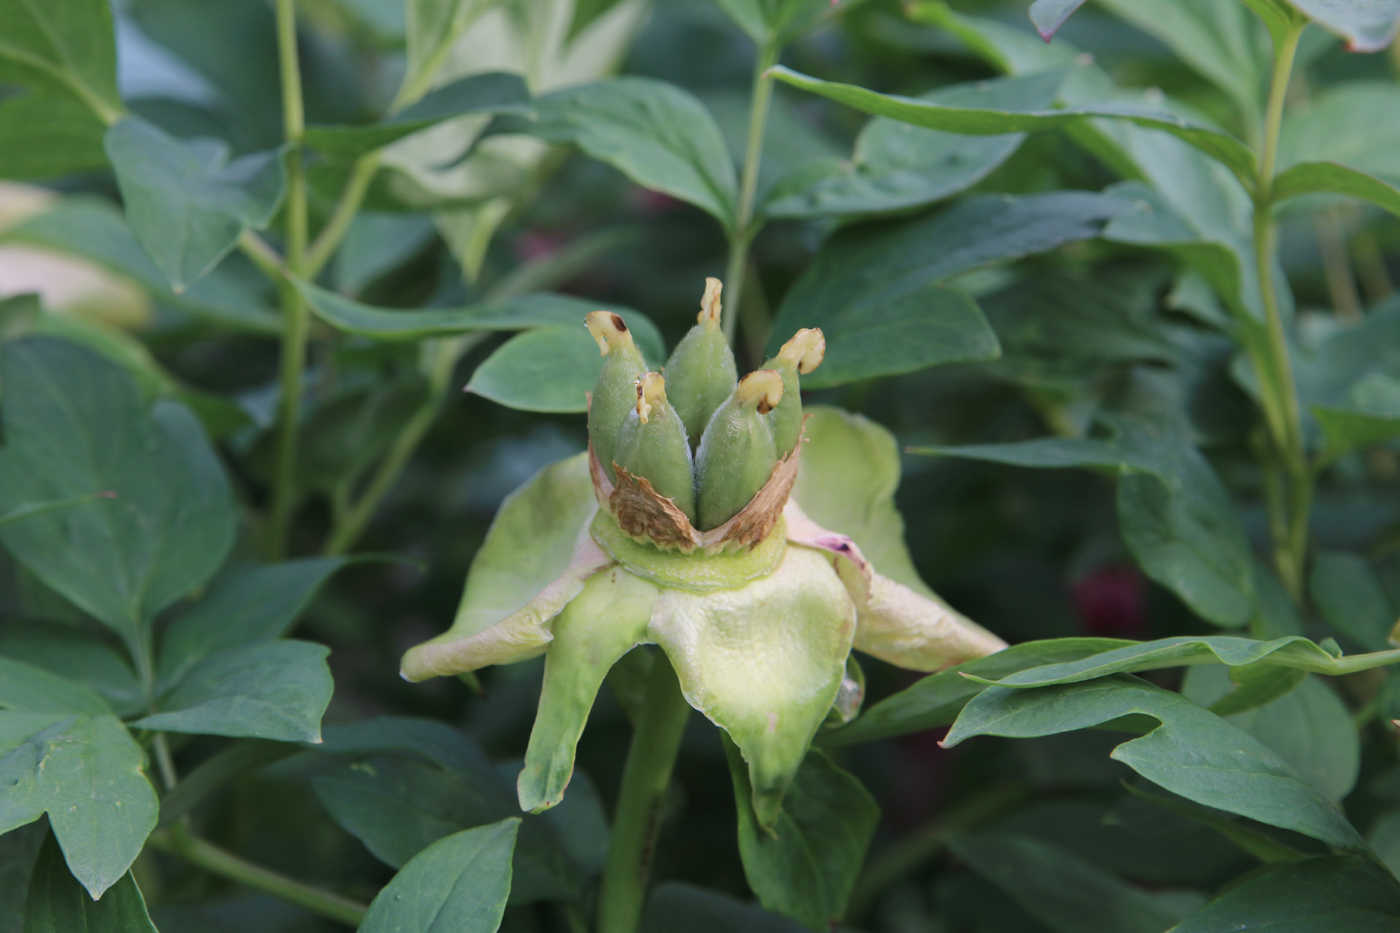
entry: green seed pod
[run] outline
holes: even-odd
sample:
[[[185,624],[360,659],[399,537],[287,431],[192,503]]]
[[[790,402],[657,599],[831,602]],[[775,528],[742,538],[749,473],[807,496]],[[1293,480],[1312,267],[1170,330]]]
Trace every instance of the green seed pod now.
[[[714,278],[707,278],[702,305],[696,324],[676,346],[665,368],[669,399],[684,423],[692,449],[697,445],[713,412],[723,404],[736,385],[737,371],[733,353],[721,329],[721,282]]]
[[[618,436],[614,459],[618,466],[637,476],[647,479],[658,494],[670,500],[693,523],[696,517],[694,481],[691,450],[681,420],[667,399],[665,381],[659,373],[647,372],[636,383],[636,401],[634,410],[629,413]]]
[[[645,362],[621,316],[608,311],[594,311],[586,315],[585,323],[606,359],[591,398],[588,423],[589,438],[599,461],[609,478],[615,481],[613,465],[618,435],[629,412],[635,408],[636,381],[647,369]]]
[[[696,457],[697,511],[702,532],[721,526],[745,507],[768,481],[777,461],[772,423],[768,414],[780,401],[784,393],[782,376],[774,370],[761,370],[748,374],[715,412],[705,430]]]
[[[819,329],[802,328],[784,344],[777,355],[764,364],[764,368],[776,371],[783,377],[783,396],[771,415],[775,439],[776,453],[780,458],[787,455],[797,443],[802,427],[802,407],[798,375],[811,373],[824,359],[825,343],[823,332]]]

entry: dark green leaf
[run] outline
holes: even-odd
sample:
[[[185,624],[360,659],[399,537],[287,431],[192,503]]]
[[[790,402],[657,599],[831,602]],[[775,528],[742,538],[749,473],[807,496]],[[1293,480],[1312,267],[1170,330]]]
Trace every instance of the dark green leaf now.
[[[204,596],[174,620],[164,632],[159,653],[158,681],[163,689],[173,686],[195,663],[217,652],[273,640],[286,634],[330,575],[348,563],[347,558],[311,558],[235,570],[219,577]]]
[[[6,142],[0,149],[0,178],[17,179],[47,179],[79,171],[106,167],[107,159],[102,143],[105,126],[86,105],[66,94],[47,91],[39,91],[9,97],[0,102],[0,138]]]
[[[1392,876],[1370,859],[1354,856],[1325,856],[1273,867],[1247,877],[1173,928],[1172,933],[1323,933],[1386,933],[1400,927],[1400,888]]]
[[[738,191],[734,166],[717,126],[702,104],[687,92],[669,83],[645,78],[626,77],[558,90],[536,100],[537,120],[521,128],[552,142],[576,144],[589,155],[613,166],[640,185],[668,194],[701,207],[728,228],[734,225]]]
[[[604,361],[588,331],[580,324],[540,326],[511,338],[477,367],[465,389],[508,407],[530,411],[566,413],[587,411],[586,393],[593,391]],[[656,341],[638,339],[637,343],[654,367],[664,356],[657,351]],[[634,323],[633,331],[639,338],[642,334]],[[629,320],[641,317],[634,314]]]
[[[1182,917],[1160,901],[1061,848],[1028,837],[1010,833],[991,832],[970,836],[954,836],[949,848],[972,869],[997,886],[1036,919],[1058,933],[1161,933]]]
[[[39,849],[50,835],[47,822],[38,821],[0,836],[0,929],[10,933],[17,933],[22,930],[27,894]]]
[[[858,780],[829,761],[821,752],[811,749],[782,801],[782,811],[771,833],[760,827],[751,807],[752,794],[747,768],[737,747],[726,736],[724,740],[739,813],[739,845],[747,880],[764,907],[797,920],[813,930],[827,930],[836,926],[842,917],[879,817],[879,808]]]
[[[1135,644],[1124,640],[1101,638],[1064,638],[1029,642],[1012,646],[1000,652],[955,666],[923,678],[912,686],[875,704],[849,725],[821,736],[822,745],[838,746],[876,740],[951,724],[969,700],[986,686],[963,675],[972,674],[989,679],[1001,678],[1018,671],[1087,658]]]
[[[235,245],[245,229],[266,227],[281,202],[285,183],[281,154],[275,151],[245,156],[230,162],[224,146],[182,142],[137,117],[127,117],[109,129],[104,144],[116,173],[131,230],[144,250],[178,293],[210,271]]]
[[[1048,250],[1070,241],[1093,237],[1121,207],[1093,194],[1058,193],[1025,197],[987,196],[967,199],[938,214],[911,220],[864,224],[840,230],[822,247],[811,265],[786,294],[772,331],[769,354],[800,327],[821,327],[829,347],[822,366],[804,379],[804,387],[818,388],[871,377],[909,372],[947,362],[993,358],[998,352],[997,340],[969,295],[938,282],[980,266]]]
[[[1339,810],[1270,749],[1184,697],[1121,673],[1085,682],[1030,689],[989,688],[968,703],[943,744],[950,747],[970,737],[985,734],[1024,738],[1072,731],[1130,718],[1154,718],[1161,723],[1147,734],[1119,745],[1110,756],[1166,789],[1194,801],[1317,838],[1339,849],[1366,851],[1366,845]]]
[[[1351,51],[1374,52],[1382,50],[1393,40],[1400,25],[1400,0],[1286,0],[1295,8],[1325,28],[1345,38]]]
[[[76,714],[95,716],[102,716],[110,713],[106,702],[88,686],[50,672],[42,668],[0,656],[0,707],[27,712]]]
[[[500,923],[511,885],[511,856],[520,822],[518,818],[464,831],[440,840],[414,858],[376,897],[359,929],[361,933],[434,933],[450,930],[454,933],[495,933]]]
[[[268,307],[263,294],[221,266],[177,296],[170,288],[164,276],[151,262],[133,236],[122,214],[103,199],[85,196],[63,198],[56,207],[0,234],[0,240],[25,243],[83,257],[106,269],[133,280],[147,289],[156,299],[226,326],[268,334],[280,333],[280,317]]]
[[[1264,641],[1225,635],[1211,636],[1180,636],[1145,642],[1135,642],[1078,659],[1022,669],[995,680],[970,671],[968,675],[990,685],[1009,687],[1033,687],[1075,683],[1118,673],[1129,673],[1198,664],[1223,664],[1233,667],[1265,662],[1317,673],[1337,675],[1400,662],[1400,649],[1368,654],[1336,657],[1305,638],[1294,636]]]
[[[322,645],[292,640],[279,640],[216,652],[192,667],[168,694],[161,698],[159,712],[139,720],[134,726],[156,730],[319,743],[321,720],[334,688],[326,659],[330,649]]]
[[[640,929],[642,933],[754,933],[801,933],[803,926],[755,905],[744,904],[719,894],[686,884],[672,882],[657,886],[649,896]]]
[[[1388,637],[1397,623],[1397,614],[1366,560],[1359,555],[1334,551],[1322,551],[1314,558],[1311,569],[1309,587],[1310,596],[1330,625],[1368,651],[1386,651],[1392,647]]]
[[[1216,129],[1191,122],[1171,113],[1130,103],[1103,103],[1094,106],[1020,113],[989,109],[944,106],[917,99],[877,93],[858,86],[819,80],[777,65],[770,73],[779,80],[870,114],[887,117],[927,128],[970,135],[993,135],[1050,130],[1086,119],[1100,117],[1125,120],[1145,128],[1166,131],[1221,162],[1242,178],[1251,178],[1256,174],[1255,158],[1249,147],[1236,138]]]
[[[869,122],[857,139],[853,156],[848,160],[824,159],[809,163],[780,180],[771,191],[761,213],[770,218],[806,218],[886,212],[928,205],[973,186],[1009,158],[1024,140],[1024,134],[972,137],[924,129],[884,117]],[[1034,74],[941,88],[920,98],[941,105],[1012,111],[1041,111],[1051,103],[1067,72],[1064,68]]]
[[[0,80],[16,79],[20,82],[60,88],[76,96],[108,123],[121,113],[122,105],[118,94],[116,76],[116,55],[111,7],[105,0],[47,0],[41,4],[29,0],[0,0]]]
[[[1213,712],[1225,718],[1248,712],[1271,703],[1289,694],[1308,679],[1307,671],[1261,662],[1228,668],[1228,678],[1232,685],[1230,692],[1206,705]]]
[[[156,820],[158,805],[155,793],[142,771],[145,756],[124,725],[112,716],[67,716],[63,714],[0,712],[0,784],[7,790],[0,798],[0,834],[35,820],[46,812],[67,859],[69,869],[94,899],[122,879],[139,853]]]
[[[528,89],[520,75],[503,72],[489,72],[468,76],[435,89],[413,105],[376,123],[359,125],[329,126],[312,125],[306,128],[303,139],[307,145],[338,160],[351,160],[446,120],[471,114],[505,113],[528,114],[530,97]]]
[[[1275,199],[1282,200],[1308,194],[1340,194],[1368,201],[1395,214],[1400,215],[1400,188],[1375,176],[1335,162],[1305,162],[1290,166],[1276,177],[1273,189]]]
[[[32,876],[25,908],[24,933],[158,933],[149,917],[143,897],[131,873],[127,872],[97,901],[70,874],[56,840],[50,835],[41,849]]]
[[[1180,799],[1149,792],[1139,787],[1128,784],[1126,789],[1137,797],[1211,828],[1237,846],[1264,863],[1287,862],[1302,858],[1302,853],[1242,821],[1208,808],[1199,806]]]
[[[179,820],[238,778],[297,753],[300,747],[291,744],[257,739],[240,739],[206,759],[190,772],[181,776],[179,784],[161,798],[159,824],[164,827]]]
[[[40,580],[135,644],[140,629],[158,612],[207,579],[222,562],[233,540],[234,516],[226,477],[197,422],[184,406],[164,400],[144,411],[136,385],[123,370],[74,345],[46,338],[28,338],[2,346],[7,391],[3,397],[6,444],[0,455],[0,513],[27,503],[111,490],[117,497],[46,513],[0,529],[0,541]]]

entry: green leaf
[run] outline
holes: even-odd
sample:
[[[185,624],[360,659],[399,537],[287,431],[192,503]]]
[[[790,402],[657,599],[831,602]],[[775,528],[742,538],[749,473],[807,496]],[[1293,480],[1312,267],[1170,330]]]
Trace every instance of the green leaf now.
[[[969,674],[993,681],[1019,671],[1085,659],[1135,644],[1124,640],[1101,638],[1063,638],[1035,641],[1013,646],[989,656],[964,663],[922,678],[910,687],[883,700],[864,711],[852,724],[819,736],[822,746],[840,746],[875,740],[948,725],[954,721],[967,702],[987,686],[979,680],[970,679]]]
[[[1333,162],[1305,162],[1290,166],[1275,178],[1273,192],[1276,199],[1283,200],[1307,194],[1340,194],[1368,201],[1395,214],[1400,216],[1400,188],[1386,181],[1348,166]]]
[[[674,196],[707,211],[729,230],[736,222],[738,187],[734,166],[720,132],[709,112],[689,93],[666,82],[645,78],[627,77],[562,89],[536,99],[536,121],[520,128],[552,142],[576,144],[589,155],[618,169],[638,184]]]
[[[330,649],[323,645],[293,640],[280,640],[217,652],[194,666],[160,702],[160,711],[135,722],[135,727],[155,730],[319,743],[321,718],[331,698],[333,683],[326,659]]]
[[[503,72],[488,72],[469,76],[435,89],[413,105],[376,123],[356,125],[312,125],[305,128],[304,143],[334,159],[348,161],[447,120],[471,114],[529,114],[530,92],[520,75]]]
[[[14,933],[22,930],[28,889],[39,850],[50,835],[47,823],[35,822],[0,836],[0,929]]]
[[[1064,849],[1026,836],[1002,832],[988,832],[970,836],[958,835],[949,840],[949,848],[972,869],[998,887],[1024,909],[1056,933],[1161,933],[1183,916],[1168,909],[1165,904]]]
[[[142,285],[157,300],[226,326],[266,334],[281,333],[280,316],[269,307],[259,282],[255,287],[227,269],[227,263],[177,295],[137,243],[120,211],[101,198],[74,195],[61,200],[56,207],[0,234],[0,242],[18,242],[79,256]]]
[[[1337,163],[1394,185],[1400,178],[1400,128],[1392,118],[1400,104],[1400,88],[1392,81],[1352,81],[1330,85],[1312,96],[1305,106],[1293,108],[1286,114],[1281,129],[1278,159],[1283,170],[1300,163]]]
[[[111,7],[105,0],[49,0],[40,4],[29,0],[0,0],[0,78],[60,88],[76,96],[106,122],[112,122],[122,111],[116,78],[116,55]]]
[[[781,815],[769,831],[761,827],[749,802],[753,799],[748,770],[735,743],[724,737],[739,816],[739,842],[746,878],[763,906],[820,931],[834,928],[842,917],[880,815],[878,806],[857,779],[833,764],[820,751],[810,750],[783,800]]]
[[[760,212],[769,218],[782,219],[865,214],[902,210],[931,204],[968,188],[985,178],[1015,152],[1025,138],[1022,133],[983,137],[971,137],[925,129],[882,117],[870,121],[858,136],[851,159],[817,159],[788,174],[774,186]],[[1015,112],[1044,110],[1053,100],[1068,70],[1057,69],[1029,75],[956,85],[936,90],[919,98],[939,105]]]
[[[144,411],[136,385],[123,370],[77,346],[45,337],[8,342],[1,349],[7,389],[2,402],[7,441],[0,455],[0,513],[30,503],[111,489],[117,497],[44,514],[1,528],[0,537],[7,549],[45,584],[116,631],[134,648],[141,630],[155,614],[206,580],[222,562],[233,541],[234,517],[227,480],[198,423],[184,406],[164,400]]]
[[[829,0],[717,0],[720,7],[761,49],[770,46],[777,48],[787,44],[811,27],[830,6]]]
[[[1145,735],[1119,745],[1110,756],[1167,790],[1194,801],[1317,838],[1336,848],[1364,852],[1367,846],[1338,809],[1270,749],[1184,697],[1126,675],[1116,674],[1089,681],[1025,690],[989,688],[967,704],[943,744],[949,748],[975,735],[998,735],[1021,738],[1057,734],[1134,717],[1151,717],[1161,723]]]
[[[1320,25],[1346,39],[1349,51],[1374,52],[1384,49],[1394,38],[1400,27],[1400,3],[1395,0],[1286,0],[1289,4]]]
[[[1034,0],[1029,9],[1030,18],[1037,32],[1048,43],[1067,19],[1083,4],[1086,0]]]
[[[1175,797],[1170,797],[1152,793],[1127,783],[1125,788],[1135,796],[1210,828],[1263,863],[1289,862],[1301,858],[1302,854],[1296,849],[1278,841],[1263,831],[1247,825],[1244,821],[1222,815],[1219,811],[1193,804]]]
[[[1400,379],[1381,372],[1372,372],[1363,376],[1352,386],[1345,403],[1340,405],[1313,405],[1312,410],[1325,439],[1322,455],[1326,462],[1354,451],[1384,443],[1400,436]]]
[[[489,0],[407,0],[403,5],[407,62],[402,87],[417,92],[406,96],[415,101],[431,84],[451,47],[467,28],[483,13],[493,5]]]
[[[553,325],[574,327],[583,331],[583,319],[588,312],[602,308],[623,314],[638,344],[648,356],[664,357],[664,346],[659,332],[649,318],[633,310],[553,293],[526,294],[498,302],[460,308],[432,308],[405,310],[376,307],[352,300],[301,280],[293,280],[314,313],[339,330],[387,341],[410,340],[480,331],[513,331]]]
[[[27,895],[23,933],[153,933],[157,931],[148,914],[143,896],[129,870],[98,901],[88,894],[70,873],[55,839],[50,835],[40,850]]]
[[[165,630],[160,643],[157,678],[162,689],[168,688],[185,675],[194,664],[214,653],[269,641],[285,635],[328,578],[351,561],[345,558],[311,558],[233,570],[217,578],[207,593],[177,617]]]
[[[1052,249],[1067,242],[1094,237],[1121,207],[1097,195],[1064,192],[1018,198],[1003,195],[968,198],[935,215],[906,220],[863,224],[842,229],[826,242],[806,271],[789,290],[780,306],[768,349],[769,356],[800,327],[821,327],[829,347],[823,365],[803,380],[804,388],[826,387],[860,379],[909,372],[948,362],[993,358],[999,351],[996,338],[971,297],[939,282],[977,267]]]
[[[1246,125],[1261,125],[1264,93],[1272,67],[1272,48],[1267,28],[1241,3],[1219,3],[1214,0],[1099,0],[1116,15],[1164,42],[1179,58],[1228,94],[1244,117]]]
[[[1292,636],[1265,641],[1226,635],[1209,636],[1180,636],[1145,642],[1133,642],[1082,658],[1021,669],[996,680],[972,671],[967,675],[989,685],[1004,687],[1038,687],[1082,682],[1116,673],[1133,673],[1164,668],[1202,664],[1222,664],[1235,667],[1266,661],[1270,664],[1330,675],[1344,674],[1400,662],[1400,649],[1350,656],[1335,656],[1304,637]]]
[[[422,753],[408,757],[401,747],[394,756],[381,754],[358,757],[321,772],[313,780],[314,792],[333,818],[383,862],[398,869],[435,841],[453,833],[520,814],[513,782],[490,763],[477,745],[452,727],[423,720],[382,720],[413,736],[433,758],[424,761]],[[577,847],[568,845],[561,833],[561,816],[589,823],[607,839],[599,804],[585,776],[576,773],[565,802],[545,815],[523,817],[514,854],[510,904],[574,898],[578,893],[584,870],[597,866],[580,864]],[[343,741],[343,727],[332,734],[331,742]]]
[[[1253,559],[1245,533],[1227,489],[1203,455],[1175,428],[1135,416],[1116,416],[1102,419],[1117,435],[1111,439],[1047,438],[1012,444],[918,448],[914,452],[968,458],[1028,467],[1085,467],[1118,471],[1117,507],[1124,540],[1148,576],[1177,593],[1198,615],[1224,627],[1244,626],[1256,609]]]
[[[670,882],[656,886],[648,899],[640,929],[641,933],[713,933],[721,930],[727,933],[802,933],[804,927],[755,905],[744,904],[715,892],[681,883]]]
[[[236,244],[245,229],[266,227],[279,207],[285,186],[284,170],[280,152],[255,153],[229,162],[225,146],[182,142],[137,117],[127,117],[109,129],[104,144],[117,176],[130,226],[140,245],[178,293],[210,271]]]
[[[27,712],[60,713],[99,716],[108,715],[109,709],[103,698],[86,685],[68,679],[41,668],[5,657],[0,657],[0,707]]]
[[[1224,164],[1240,178],[1252,178],[1257,170],[1253,153],[1243,142],[1219,130],[1190,121],[1169,112],[1126,102],[1103,103],[1092,106],[1018,113],[979,108],[943,106],[926,101],[894,95],[883,95],[858,86],[819,80],[793,71],[783,66],[777,66],[768,72],[778,80],[876,116],[883,116],[931,129],[970,135],[999,135],[1007,133],[1044,131],[1098,117],[1124,120],[1146,128],[1166,131]]]
[[[1336,693],[1315,677],[1306,675],[1297,688],[1268,703],[1234,715],[1220,709],[1222,696],[1231,679],[1219,667],[1197,667],[1189,671],[1181,691],[1185,696],[1227,718],[1231,725],[1252,736],[1275,752],[1326,798],[1338,804],[1355,786],[1360,766],[1360,745],[1355,723],[1348,709]]]
[[[1210,703],[1202,703],[1224,719],[1270,704],[1297,689],[1308,677],[1307,672],[1265,662],[1229,667],[1227,678],[1231,685],[1230,692]],[[1188,678],[1196,672],[1207,668],[1195,668],[1188,672]]]
[[[142,771],[146,756],[120,721],[111,716],[66,716],[60,713],[26,713],[4,712],[0,714],[0,777],[7,791],[0,799],[0,834],[30,822],[47,812],[50,824],[66,856],[69,869],[94,899],[124,877],[156,822],[158,806],[155,792]]]
[[[1313,559],[1309,581],[1309,595],[1329,624],[1336,630],[1369,651],[1386,651],[1392,647],[1389,637],[1397,622],[1397,612],[1390,602],[1367,561],[1359,555],[1334,551],[1321,551]]]
[[[61,677],[79,682],[98,692],[117,716],[128,716],[144,710],[144,693],[126,656],[91,633],[60,625],[8,621],[0,633],[0,655],[46,670]]]
[[[79,171],[104,168],[108,162],[102,143],[105,126],[86,105],[66,94],[47,91],[37,91],[9,97],[0,102],[0,138],[6,141],[0,149],[0,179],[48,179]]]
[[[1369,858],[1343,855],[1318,857],[1272,867],[1246,877],[1172,929],[1172,933],[1332,933],[1380,933],[1394,929],[1400,921],[1400,888],[1394,878]]]
[[[516,818],[454,834],[438,841],[415,857],[376,897],[359,929],[361,933],[434,933],[450,930],[454,933],[494,933],[500,924],[511,885],[511,857],[520,820]]]
[[[604,361],[588,331],[579,323],[548,325],[525,331],[506,342],[476,368],[466,389],[507,407],[527,411],[563,413],[587,411],[587,394],[593,390]],[[656,367],[663,358],[659,336],[654,339],[639,325],[644,319],[634,313],[628,319],[645,357]]]

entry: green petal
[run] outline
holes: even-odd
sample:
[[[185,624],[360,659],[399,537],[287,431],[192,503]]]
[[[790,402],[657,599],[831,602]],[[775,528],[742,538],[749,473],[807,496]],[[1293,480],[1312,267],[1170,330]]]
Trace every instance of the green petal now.
[[[827,714],[841,684],[854,633],[855,609],[825,554],[804,548],[788,547],[775,572],[737,589],[700,594],[667,589],[658,600],[648,633],[670,657],[688,702],[729,733],[748,762],[756,813],[763,824],[771,826],[779,815],[783,794],[801,763],[812,737]]]
[[[923,594],[878,573],[857,544],[849,536],[822,528],[806,516],[794,500],[790,500],[784,512],[789,544],[835,554],[837,572],[855,604],[858,622],[853,647],[890,663],[913,670],[934,671],[1006,648],[1005,642],[952,609],[925,587]]]
[[[576,746],[602,682],[613,664],[634,647],[647,640],[647,626],[661,590],[618,567],[589,578],[578,597],[566,606],[553,625],[553,643],[547,652],[542,695],[518,784],[520,807],[535,813],[560,803],[573,771]]]
[[[407,652],[401,665],[404,678],[416,681],[435,676],[461,673],[490,665],[522,660],[541,653],[551,637],[545,624],[582,590],[584,581],[610,562],[588,535],[587,526],[597,508],[588,472],[587,454],[581,454],[545,468],[505,500],[472,564],[457,615],[449,631]]]
[[[904,521],[893,504],[901,473],[899,450],[895,437],[885,428],[861,416],[828,406],[807,406],[804,430],[805,443],[800,458],[798,477],[791,495],[815,523],[851,537],[870,561],[887,577],[925,596],[934,596],[916,572],[904,541]]]

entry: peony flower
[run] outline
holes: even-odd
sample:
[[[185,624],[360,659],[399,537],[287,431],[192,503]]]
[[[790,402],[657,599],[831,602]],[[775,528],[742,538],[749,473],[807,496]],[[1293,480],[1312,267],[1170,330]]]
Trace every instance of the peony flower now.
[[[1000,650],[1006,644],[942,603],[917,577],[903,542],[903,522],[892,504],[900,466],[894,437],[863,417],[828,408],[802,411],[797,377],[819,364],[825,348],[820,331],[802,331],[764,368],[737,381],[729,348],[719,329],[719,283],[711,279],[697,324],[660,373],[648,373],[621,316],[596,311],[587,322],[607,360],[590,402],[590,450],[548,467],[504,502],[470,570],[452,629],[404,654],[401,674],[413,682],[546,655],[542,695],[518,785],[521,809],[537,812],[560,803],[572,774],[575,749],[598,690],[613,664],[639,645],[657,644],[673,667],[685,700],[728,734],[748,764],[755,813],[765,827],[777,822],[783,796],[817,731],[829,717],[847,722],[858,713],[862,688],[847,666],[853,648],[901,667],[928,672]]]

